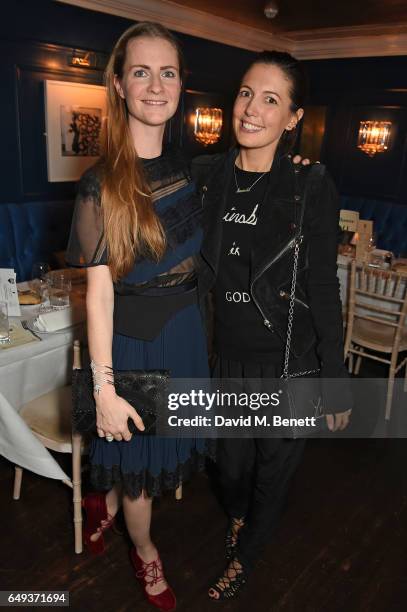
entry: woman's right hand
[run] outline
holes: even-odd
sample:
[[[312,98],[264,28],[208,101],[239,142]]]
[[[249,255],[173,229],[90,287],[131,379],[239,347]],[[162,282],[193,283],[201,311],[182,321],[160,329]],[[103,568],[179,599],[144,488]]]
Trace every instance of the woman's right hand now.
[[[124,440],[129,442],[132,436],[128,428],[128,418],[132,419],[136,427],[142,432],[145,428],[142,419],[135,409],[123,398],[117,395],[112,385],[104,385],[99,394],[95,394],[96,408],[96,426],[99,437],[104,437],[108,434],[113,435],[114,439],[118,441]]]

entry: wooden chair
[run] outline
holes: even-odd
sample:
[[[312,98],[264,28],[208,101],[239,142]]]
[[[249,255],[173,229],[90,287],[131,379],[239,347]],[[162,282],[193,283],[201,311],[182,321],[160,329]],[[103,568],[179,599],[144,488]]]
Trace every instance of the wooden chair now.
[[[351,267],[347,328],[345,342],[345,358],[349,358],[349,372],[353,371],[353,355],[357,356],[354,373],[358,375],[362,358],[372,359],[390,365],[385,412],[385,419],[390,420],[395,375],[405,365],[405,372],[404,391],[407,391],[407,357],[399,361],[399,353],[407,350],[407,328],[405,324],[407,313],[407,279],[405,275],[394,272],[375,269],[364,265],[359,267],[354,260]],[[369,352],[384,353],[388,358]]]
[[[82,541],[81,480],[81,454],[83,450],[82,435],[72,432],[71,417],[71,386],[67,385],[56,389],[35,399],[22,407],[20,414],[33,433],[46,448],[58,452],[72,454],[72,479],[63,482],[73,489],[73,514],[75,545],[75,553],[81,553],[83,549]],[[20,496],[23,468],[16,466],[14,484],[13,499],[18,500]],[[73,368],[78,370],[81,366],[80,343],[76,340],[73,347],[74,353]]]

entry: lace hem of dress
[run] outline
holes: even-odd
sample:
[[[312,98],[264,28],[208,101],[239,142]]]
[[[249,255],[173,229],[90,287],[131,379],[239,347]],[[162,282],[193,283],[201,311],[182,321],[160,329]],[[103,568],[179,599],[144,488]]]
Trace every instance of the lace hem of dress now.
[[[110,468],[97,464],[91,465],[90,474],[91,483],[96,490],[100,491],[105,490],[109,490],[116,484],[121,484],[124,493],[133,498],[138,498],[144,489],[148,497],[154,497],[161,496],[165,491],[174,490],[182,483],[188,480],[196,472],[203,471],[205,464],[206,458],[215,459],[215,446],[212,441],[207,441],[207,449],[201,453],[194,451],[186,462],[178,464],[175,472],[169,472],[163,469],[158,475],[153,475],[150,471],[144,469],[139,472],[122,473],[120,466],[114,465]]]

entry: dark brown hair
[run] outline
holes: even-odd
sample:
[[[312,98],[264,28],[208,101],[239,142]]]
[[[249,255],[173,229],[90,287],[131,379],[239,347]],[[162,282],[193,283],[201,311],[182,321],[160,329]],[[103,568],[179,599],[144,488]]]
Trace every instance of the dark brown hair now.
[[[291,103],[290,108],[291,112],[296,112],[299,108],[303,108],[307,100],[309,85],[308,78],[303,63],[298,60],[288,53],[272,50],[274,51],[265,51],[258,54],[253,60],[247,68],[246,73],[255,65],[260,64],[273,65],[278,67],[284,74],[289,84],[289,91]],[[299,122],[294,129],[289,131],[285,130],[282,135],[279,142],[278,149],[279,153],[285,153],[290,152],[294,145],[296,140],[299,128]]]

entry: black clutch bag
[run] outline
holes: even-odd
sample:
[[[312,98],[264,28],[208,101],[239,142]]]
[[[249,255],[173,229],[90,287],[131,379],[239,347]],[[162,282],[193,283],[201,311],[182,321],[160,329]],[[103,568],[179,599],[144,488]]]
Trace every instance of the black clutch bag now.
[[[132,434],[149,435],[155,435],[157,418],[165,412],[166,406],[169,374],[169,370],[135,370],[131,371],[114,371],[114,384],[117,394],[131,404],[140,416],[145,427],[144,432],[137,429],[132,419],[128,418],[128,428]],[[72,373],[72,422],[73,430],[80,433],[96,432],[96,404],[93,393],[93,382],[91,369],[75,369]]]

